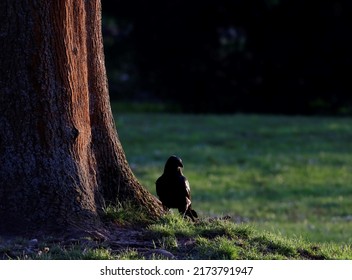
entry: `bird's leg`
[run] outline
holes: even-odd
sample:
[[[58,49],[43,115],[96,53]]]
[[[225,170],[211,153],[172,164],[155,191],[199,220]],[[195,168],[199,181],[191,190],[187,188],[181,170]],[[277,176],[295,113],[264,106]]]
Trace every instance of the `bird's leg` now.
[[[184,220],[186,217],[187,216],[189,218],[194,222],[195,222],[195,218],[191,210],[189,209],[183,210],[185,209],[179,209],[179,211],[183,218]]]
[[[184,218],[187,212],[189,215],[188,215],[192,220],[193,222],[194,220],[193,216],[190,210],[191,202],[191,200],[190,199],[186,197],[186,211],[184,213]]]
[[[188,208],[178,208],[180,214],[182,215],[183,219],[186,217],[187,209]]]

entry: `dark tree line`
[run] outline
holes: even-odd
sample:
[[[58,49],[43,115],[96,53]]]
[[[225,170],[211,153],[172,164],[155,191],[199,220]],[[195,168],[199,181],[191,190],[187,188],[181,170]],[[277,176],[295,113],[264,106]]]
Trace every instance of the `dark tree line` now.
[[[195,0],[154,0],[148,1],[138,0],[122,1],[103,0],[104,28],[107,66],[112,96],[125,99],[165,101],[177,103],[184,112],[247,112],[301,114],[352,114],[352,100],[349,70],[352,66],[351,53],[352,46],[350,16],[352,4],[348,1],[262,0],[209,0],[205,1]]]

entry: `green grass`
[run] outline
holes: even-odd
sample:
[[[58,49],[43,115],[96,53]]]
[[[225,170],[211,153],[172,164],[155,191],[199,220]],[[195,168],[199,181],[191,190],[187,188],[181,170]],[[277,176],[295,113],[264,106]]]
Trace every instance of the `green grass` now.
[[[116,245],[115,241],[109,241],[97,242],[89,238],[80,239],[58,243],[48,237],[47,240],[41,240],[36,247],[28,251],[29,240],[23,239],[2,240],[7,246],[0,246],[0,257],[7,259],[27,259],[54,260],[58,259],[77,260],[117,260],[166,259],[203,260],[268,260],[279,259],[285,260],[346,259],[352,259],[352,246],[329,243],[314,243],[299,237],[288,238],[280,234],[259,230],[254,227],[244,223],[240,224],[227,220],[215,218],[203,218],[194,223],[182,218],[178,213],[171,212],[165,215],[157,221],[150,224],[146,227],[139,227],[135,224],[130,228],[124,226],[124,230],[140,231],[140,238],[147,242],[133,248],[127,246]],[[143,212],[139,211],[129,205],[121,205],[114,211],[110,208],[109,212],[123,211],[127,217],[134,215],[143,217]],[[120,216],[113,217],[108,213],[109,222],[120,222]],[[126,242],[130,241],[135,245],[136,239],[125,236],[122,241]],[[119,239],[123,238],[119,234]]]
[[[288,238],[280,234],[276,234],[265,231],[259,231],[252,226],[244,224],[236,224],[231,221],[225,220],[220,220],[204,219],[197,223],[192,223],[183,219],[177,214],[168,214],[157,223],[150,226],[149,228],[152,238],[156,239],[157,246],[169,251],[179,258],[184,259],[257,259],[263,260],[284,259],[351,259],[352,255],[351,246],[332,244],[321,244],[309,242],[300,237]]]
[[[176,154],[182,158],[185,166],[184,171],[191,184],[193,206],[202,217],[211,216],[230,215],[235,221],[253,225],[258,231],[269,231],[276,234],[293,238],[299,237],[312,242],[343,245],[352,243],[352,120],[347,118],[292,117],[278,116],[240,115],[223,116],[207,115],[155,114],[135,114],[122,113],[115,115],[119,136],[132,169],[143,185],[155,194],[155,181],[162,172],[164,164],[169,155]]]
[[[137,259],[168,259],[166,252],[180,259],[352,259],[352,118],[290,117],[274,116],[238,115],[227,116],[201,115],[122,113],[115,116],[119,136],[132,169],[143,185],[155,194],[155,181],[162,172],[166,159],[173,153],[183,158],[185,174],[191,183],[193,208],[202,216],[196,224],[184,219],[175,211],[164,216],[158,221],[152,223],[142,210],[127,203],[108,206],[104,209],[105,222],[110,223],[125,231],[124,236],[117,232],[118,237],[124,241],[133,233],[130,240],[134,245],[137,237],[142,238],[139,248],[117,245],[108,241],[99,242],[89,238],[57,241],[53,236],[39,241],[36,248],[28,250],[30,241],[23,238],[0,239],[0,259],[91,259],[104,260]],[[223,220],[218,217],[231,216],[231,220]]]
[[[103,220],[107,223],[112,222],[115,224],[122,226],[130,226],[137,225],[139,226],[146,225],[152,222],[152,219],[144,212],[140,208],[135,206],[128,202],[120,203],[122,202],[117,202],[116,204],[107,206],[103,209],[104,213]],[[128,209],[128,211],[125,210]]]

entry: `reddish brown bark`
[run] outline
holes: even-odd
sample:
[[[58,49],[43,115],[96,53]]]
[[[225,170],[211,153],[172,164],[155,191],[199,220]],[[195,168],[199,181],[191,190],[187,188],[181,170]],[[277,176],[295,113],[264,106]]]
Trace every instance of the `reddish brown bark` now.
[[[8,228],[24,231],[28,229],[67,229],[78,228],[87,229],[101,226],[100,221],[101,209],[106,203],[129,200],[141,206],[151,215],[158,216],[162,211],[158,200],[141,186],[130,169],[119,141],[110,107],[105,69],[101,29],[101,13],[100,0],[25,1],[21,0],[5,0],[0,3],[0,158],[0,225],[3,229]]]

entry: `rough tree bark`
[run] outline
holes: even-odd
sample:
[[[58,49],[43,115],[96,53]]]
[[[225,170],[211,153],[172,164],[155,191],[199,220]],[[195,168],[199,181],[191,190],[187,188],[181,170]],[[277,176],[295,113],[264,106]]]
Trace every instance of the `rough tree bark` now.
[[[0,230],[15,230],[23,232],[30,230],[70,230],[75,229],[90,230],[101,226],[100,219],[101,210],[106,203],[129,200],[143,207],[150,215],[158,216],[162,211],[159,201],[141,186],[130,169],[118,138],[110,106],[104,60],[101,27],[101,11],[100,0],[62,0],[58,1],[36,0],[1,0],[0,5]]]

